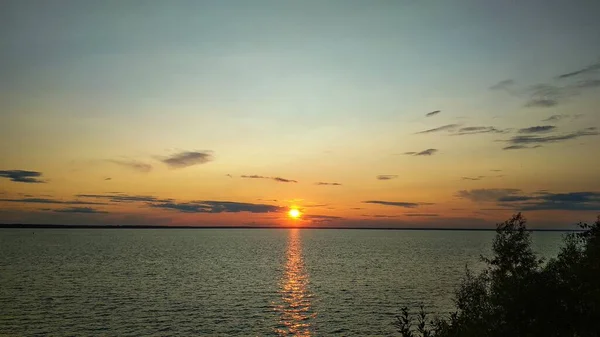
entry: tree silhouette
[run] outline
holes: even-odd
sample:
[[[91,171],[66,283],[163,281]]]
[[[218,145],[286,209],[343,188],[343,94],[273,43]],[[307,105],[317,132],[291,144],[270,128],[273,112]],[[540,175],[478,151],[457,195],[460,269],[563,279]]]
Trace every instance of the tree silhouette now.
[[[600,215],[593,225],[579,223],[583,232],[567,234],[558,256],[545,263],[536,257],[531,247],[531,237],[526,228],[526,219],[519,213],[506,222],[497,225],[492,258],[482,258],[488,267],[476,275],[467,269],[464,278],[455,295],[456,310],[447,318],[436,318],[427,322],[427,316],[422,307],[419,313],[411,315],[406,307],[402,309],[394,324],[402,337],[459,337],[542,336],[546,337],[559,336],[587,337],[600,336]]]

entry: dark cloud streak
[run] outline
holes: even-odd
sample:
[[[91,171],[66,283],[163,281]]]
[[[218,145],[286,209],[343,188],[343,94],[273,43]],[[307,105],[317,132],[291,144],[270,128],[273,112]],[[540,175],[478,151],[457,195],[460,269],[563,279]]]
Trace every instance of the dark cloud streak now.
[[[333,182],[319,182],[315,183],[315,185],[324,186],[339,186],[343,185],[341,183]]]
[[[183,168],[195,165],[207,163],[213,160],[213,156],[211,151],[185,151],[170,156],[162,159],[161,160],[163,163],[174,169]]]
[[[185,213],[237,213],[241,212],[260,213],[268,213],[281,211],[283,208],[278,206],[265,204],[259,204],[223,201],[190,201],[192,202],[174,203],[176,202],[154,203],[149,203],[148,205],[153,208],[167,209]]]
[[[382,205],[399,207],[410,208],[414,208],[423,205],[432,205],[432,203],[420,203],[408,202],[388,201],[373,200],[369,200],[367,201],[363,201],[363,203],[372,204],[378,204]]]
[[[518,133],[544,133],[552,131],[556,129],[556,127],[554,126],[549,125],[546,125],[542,126],[534,126],[526,128],[522,128],[518,130]]]
[[[380,180],[390,180],[398,178],[398,175],[379,175],[375,177],[377,178],[375,179]]]
[[[263,179],[272,180],[277,182],[290,183],[298,183],[298,181],[296,180],[289,179],[278,177],[271,177],[256,175],[242,175],[239,177],[249,179]]]
[[[451,131],[461,126],[458,124],[447,124],[449,125],[445,125],[435,128],[426,130],[415,133],[418,134],[423,134],[440,132],[447,131]]]
[[[45,183],[45,181],[36,178],[41,177],[42,173],[37,171],[17,170],[0,170],[0,177],[9,179],[14,182],[27,183]]]

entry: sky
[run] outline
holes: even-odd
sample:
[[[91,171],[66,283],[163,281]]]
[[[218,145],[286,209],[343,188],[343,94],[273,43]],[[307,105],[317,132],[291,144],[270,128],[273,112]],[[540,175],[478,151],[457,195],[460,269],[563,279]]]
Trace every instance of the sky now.
[[[0,223],[219,226],[256,226],[488,228],[522,210],[533,228],[570,228],[578,221],[593,221],[600,212],[600,43],[600,2],[540,0],[513,2],[471,0],[443,1],[46,1],[19,0],[0,3]],[[292,220],[286,214],[291,207],[302,211],[301,219]]]

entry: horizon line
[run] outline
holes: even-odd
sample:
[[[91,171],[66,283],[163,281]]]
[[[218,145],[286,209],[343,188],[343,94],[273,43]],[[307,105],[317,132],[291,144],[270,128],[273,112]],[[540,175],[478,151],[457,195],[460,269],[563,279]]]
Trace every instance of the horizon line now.
[[[187,226],[177,225],[173,226],[161,225],[87,225],[33,224],[0,224],[0,229],[93,229],[335,229],[379,230],[394,230],[427,231],[496,231],[496,228],[488,228],[440,227],[351,227],[347,226],[329,227],[299,226],[247,226],[242,225],[234,226]],[[565,232],[574,232],[583,231],[583,229],[553,228],[526,228],[527,231]]]

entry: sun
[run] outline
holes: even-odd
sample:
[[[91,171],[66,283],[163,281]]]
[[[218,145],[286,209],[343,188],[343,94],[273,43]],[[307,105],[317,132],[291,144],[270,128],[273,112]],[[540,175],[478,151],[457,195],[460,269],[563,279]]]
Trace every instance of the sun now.
[[[288,216],[293,219],[297,219],[301,216],[301,212],[297,209],[295,208],[293,208],[288,211]]]

